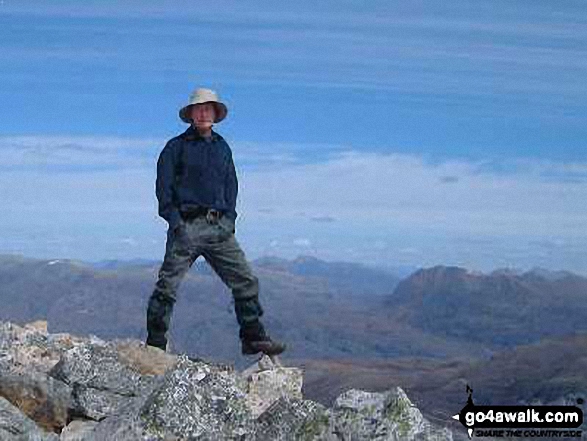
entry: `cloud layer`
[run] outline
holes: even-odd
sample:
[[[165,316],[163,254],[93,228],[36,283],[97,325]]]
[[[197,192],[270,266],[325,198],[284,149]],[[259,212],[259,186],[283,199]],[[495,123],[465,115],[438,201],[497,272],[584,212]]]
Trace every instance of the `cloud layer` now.
[[[303,153],[316,146],[280,145],[262,147],[252,142],[235,142],[233,149],[240,179],[238,234],[252,255],[276,254],[288,257],[309,253],[332,259],[353,260],[376,264],[429,265],[439,263],[460,264],[479,269],[491,269],[501,266],[542,266],[587,272],[586,240],[587,206],[581,202],[587,199],[587,163],[562,163],[529,159],[473,161],[461,160],[431,161],[415,155],[366,153],[348,146],[325,146],[322,159],[305,162]],[[147,139],[52,137],[0,137],[0,146],[6,170],[0,175],[0,191],[4,196],[4,215],[0,224],[6,234],[0,243],[2,252],[24,252],[29,254],[92,259],[124,257],[161,257],[165,224],[157,219],[154,192],[155,162],[162,143]]]

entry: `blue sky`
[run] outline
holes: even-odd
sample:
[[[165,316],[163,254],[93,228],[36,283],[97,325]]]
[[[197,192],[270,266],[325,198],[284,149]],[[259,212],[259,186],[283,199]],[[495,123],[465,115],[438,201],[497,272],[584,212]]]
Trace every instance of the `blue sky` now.
[[[584,143],[587,138],[587,14],[583,1],[501,1],[391,2],[387,1],[263,2],[103,1],[4,1],[0,5],[0,190],[4,197],[0,252],[51,258],[101,259],[162,257],[166,224],[157,218],[153,186],[155,161],[166,140],[186,128],[176,115],[192,89],[201,85],[217,89],[229,107],[229,117],[216,128],[231,143],[240,180],[238,237],[251,258],[267,254],[293,257],[299,254],[385,266],[452,264],[483,270],[505,267],[567,269],[587,274],[587,162]]]

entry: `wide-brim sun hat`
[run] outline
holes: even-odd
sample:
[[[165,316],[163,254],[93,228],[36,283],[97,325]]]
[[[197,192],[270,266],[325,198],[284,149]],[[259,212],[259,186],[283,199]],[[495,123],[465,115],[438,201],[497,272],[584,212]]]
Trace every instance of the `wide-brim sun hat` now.
[[[199,88],[192,92],[189,98],[188,104],[181,108],[179,112],[179,116],[184,123],[190,124],[193,122],[190,116],[191,108],[195,104],[213,103],[215,107],[215,113],[216,115],[214,123],[217,123],[223,120],[227,115],[228,110],[225,104],[221,102],[216,92],[212,90],[203,88]]]

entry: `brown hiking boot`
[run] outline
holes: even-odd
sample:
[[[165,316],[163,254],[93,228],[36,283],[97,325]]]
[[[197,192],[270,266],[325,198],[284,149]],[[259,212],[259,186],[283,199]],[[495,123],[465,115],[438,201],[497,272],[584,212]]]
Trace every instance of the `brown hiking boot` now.
[[[158,336],[160,337],[154,337],[150,334],[149,334],[145,343],[146,346],[150,346],[158,348],[166,352],[167,340],[165,337]]]
[[[271,356],[280,354],[285,350],[286,346],[285,344],[272,340],[266,333],[264,327],[260,321],[256,320],[241,327],[240,332],[240,337],[242,345],[242,354],[247,355],[262,353]]]
[[[280,354],[286,349],[286,345],[283,343],[271,340],[267,335],[261,340],[252,341],[246,340],[242,340],[242,347],[241,345],[243,355],[251,355],[261,353],[271,356]]]

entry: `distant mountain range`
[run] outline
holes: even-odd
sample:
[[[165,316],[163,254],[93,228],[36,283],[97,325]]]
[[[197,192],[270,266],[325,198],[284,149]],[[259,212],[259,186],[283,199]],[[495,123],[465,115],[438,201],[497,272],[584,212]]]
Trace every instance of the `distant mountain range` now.
[[[396,267],[390,270],[385,270],[348,262],[327,262],[311,256],[302,256],[293,260],[289,260],[277,257],[268,256],[257,259],[252,262],[254,266],[267,270],[292,274],[297,276],[321,278],[327,280],[330,286],[340,293],[347,293],[352,296],[358,297],[362,294],[371,295],[386,295],[393,291],[402,276],[414,272],[407,267]],[[162,263],[156,260],[142,259],[133,259],[125,261],[115,260],[98,261],[90,264],[97,269],[112,270],[135,267],[157,267]],[[210,274],[212,269],[201,259],[196,262],[192,271],[204,274]]]
[[[354,264],[324,262],[310,258],[303,257],[292,261],[267,258],[252,263],[260,279],[262,303],[266,312],[265,320],[269,330],[289,342],[293,353],[298,356],[335,356],[352,353],[389,355],[397,350],[388,344],[386,332],[381,333],[366,344],[364,338],[371,321],[370,312],[392,292],[400,279],[395,275]],[[80,334],[92,333],[107,338],[126,336],[144,339],[146,303],[153,289],[160,262],[148,261],[120,262],[114,261],[91,264],[76,261],[31,259],[15,256],[0,256],[0,296],[5,304],[0,311],[1,319],[24,322],[47,317],[51,332],[65,331]],[[231,361],[238,352],[237,327],[229,292],[205,263],[197,261],[180,288],[179,299],[172,323],[172,342],[177,350]]]
[[[356,264],[324,261],[311,257],[292,259],[264,258],[252,262],[262,287],[260,297],[266,313],[265,320],[270,331],[290,343],[292,358],[430,356],[434,357],[487,355],[504,347],[531,343],[550,336],[561,336],[587,330],[587,279],[571,273],[536,270],[524,273],[497,271],[490,274],[473,273],[462,268],[440,266],[419,270],[402,280],[391,273]],[[118,336],[145,337],[145,305],[152,291],[160,263],[154,261],[104,262],[96,266],[77,261],[31,259],[15,256],[0,256],[0,297],[3,302],[0,319],[25,322],[39,318],[47,318],[52,332],[65,331],[80,334],[92,333],[109,338]],[[230,293],[204,262],[197,262],[182,284],[172,324],[172,337],[176,350],[231,359],[239,351]]]
[[[339,391],[352,387],[369,390],[385,390],[395,385],[402,386],[430,418],[446,419],[446,414],[460,409],[466,399],[464,384],[472,384],[478,403],[551,402],[587,395],[586,363],[587,345],[587,278],[567,272],[536,269],[526,272],[501,269],[485,275],[456,267],[439,266],[418,270],[402,280],[395,274],[355,264],[327,262],[306,256],[291,260],[265,258],[252,262],[260,281],[262,303],[266,312],[264,320],[270,332],[290,345],[283,361],[306,367],[306,396],[326,404]],[[120,337],[145,338],[145,306],[152,291],[160,263],[155,261],[85,263],[76,261],[31,259],[15,256],[0,256],[0,320],[24,323],[37,319],[48,319],[49,331],[96,335],[106,338]],[[239,344],[230,293],[205,263],[197,262],[182,284],[172,323],[171,350],[243,366],[246,362],[239,354]]]
[[[508,346],[530,343],[549,336],[561,336],[587,330],[587,279],[567,272],[550,273],[544,270],[535,270],[520,274],[503,271],[496,271],[488,275],[469,272],[463,268],[439,266],[420,270],[401,282],[387,300],[390,310],[396,311],[392,316],[397,320],[408,323],[425,332],[495,346]]]

